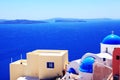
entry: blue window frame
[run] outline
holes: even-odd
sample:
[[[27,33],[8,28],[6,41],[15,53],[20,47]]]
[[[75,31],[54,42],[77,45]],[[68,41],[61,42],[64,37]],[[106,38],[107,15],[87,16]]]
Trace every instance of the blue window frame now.
[[[54,68],[54,62],[47,62],[47,68]]]

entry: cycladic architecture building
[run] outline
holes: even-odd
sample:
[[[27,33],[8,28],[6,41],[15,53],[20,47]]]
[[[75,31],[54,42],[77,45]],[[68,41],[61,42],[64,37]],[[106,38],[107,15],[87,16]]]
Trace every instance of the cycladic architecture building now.
[[[50,78],[54,77],[58,75],[62,75],[62,71],[63,71],[66,64],[68,64],[68,51],[66,50],[35,50],[35,51],[27,53],[27,59],[25,60],[19,60],[15,62],[12,62],[10,65],[10,80],[17,80],[17,78],[26,76],[35,77],[40,78],[38,79],[43,79]]]
[[[112,33],[104,38],[100,44],[101,50],[100,49],[100,53],[96,54],[92,53],[87,53],[83,55],[80,59],[69,62],[69,65],[68,62],[68,51],[66,50],[38,50],[31,52],[27,53],[27,60],[19,60],[10,64],[10,78],[11,80],[15,80],[19,77],[23,76],[27,76],[38,77],[39,79],[43,79],[53,77],[59,75],[57,74],[62,75],[62,72],[65,68],[67,63],[67,65],[66,74],[64,75],[62,79],[64,80],[68,80],[71,78],[71,74],[75,74],[78,75],[77,78],[77,80],[107,80],[108,76],[112,73],[112,67],[114,67],[113,71],[113,75],[115,76],[120,73],[116,68],[120,67],[118,66],[116,67],[117,64],[119,64],[118,59],[120,59],[120,57],[119,53],[120,53],[120,37]],[[114,51],[114,55],[113,54],[113,51],[117,48],[119,48],[115,53]],[[115,57],[114,58],[113,60],[113,56]],[[100,71],[98,70],[99,68],[100,70]]]
[[[96,66],[102,66],[100,65],[104,66],[102,69],[106,67],[107,70],[107,68],[109,69],[111,68],[110,72],[111,70],[112,72],[112,64],[113,50],[116,48],[120,48],[120,37],[112,33],[112,34],[109,35],[104,38],[100,44],[101,50],[100,49],[100,53],[96,54],[92,53],[87,53],[83,55],[81,59],[72,61],[68,66],[67,71],[70,73],[75,73],[79,74],[79,79],[77,80],[100,80],[102,75],[103,75],[103,73],[99,73],[99,72],[96,74],[94,74],[96,70],[95,71]],[[95,76],[98,75],[97,78],[98,79],[93,79],[94,77],[92,76]],[[107,80],[106,78],[107,78],[109,74],[108,73],[107,77],[102,80]],[[69,77],[68,73],[66,76],[65,74],[65,77]],[[71,68],[73,69],[75,70],[71,70]],[[97,64],[94,64],[95,63]]]

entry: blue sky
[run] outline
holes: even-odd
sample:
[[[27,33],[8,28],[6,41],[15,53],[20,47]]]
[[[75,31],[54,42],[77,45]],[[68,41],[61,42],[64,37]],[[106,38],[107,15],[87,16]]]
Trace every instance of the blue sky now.
[[[115,18],[120,19],[120,0],[0,0],[0,19],[45,19],[58,17],[67,18]]]

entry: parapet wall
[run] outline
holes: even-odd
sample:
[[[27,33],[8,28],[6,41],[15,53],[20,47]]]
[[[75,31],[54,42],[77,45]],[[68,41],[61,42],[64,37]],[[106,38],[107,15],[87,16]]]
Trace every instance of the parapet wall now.
[[[101,63],[95,62],[94,65],[93,80],[107,80],[107,79],[112,72],[112,68],[105,65]]]

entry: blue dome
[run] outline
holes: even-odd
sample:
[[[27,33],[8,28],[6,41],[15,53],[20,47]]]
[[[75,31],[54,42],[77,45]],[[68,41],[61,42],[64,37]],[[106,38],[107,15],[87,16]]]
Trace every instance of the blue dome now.
[[[102,43],[104,44],[108,44],[115,45],[120,44],[120,37],[116,35],[112,34],[107,36],[103,39]]]
[[[76,71],[72,68],[71,68],[67,71],[70,73],[76,74]]]
[[[92,73],[93,71],[93,63],[95,62],[95,58],[94,58],[90,56],[91,57],[86,57],[81,63],[79,70],[82,72]]]

